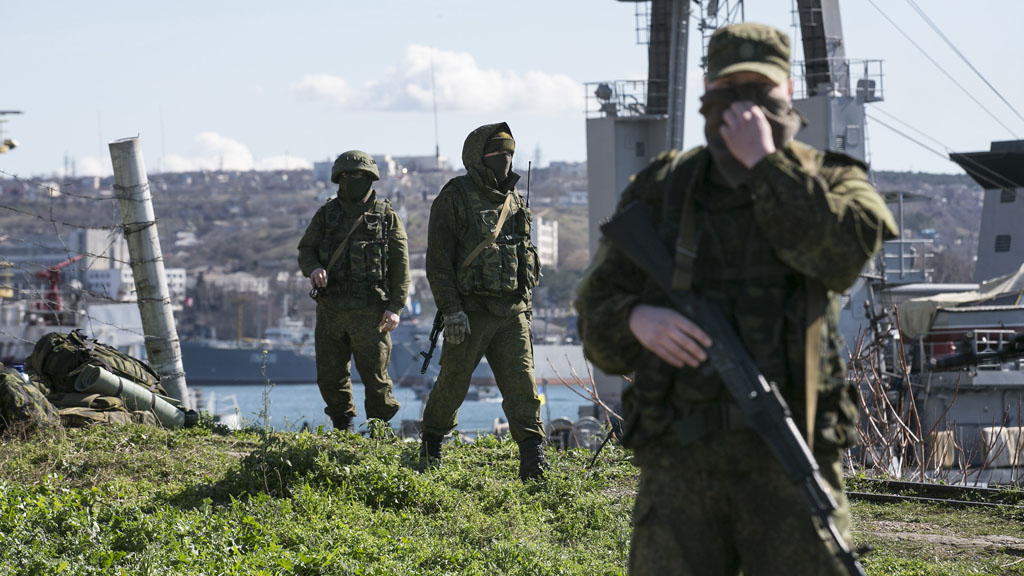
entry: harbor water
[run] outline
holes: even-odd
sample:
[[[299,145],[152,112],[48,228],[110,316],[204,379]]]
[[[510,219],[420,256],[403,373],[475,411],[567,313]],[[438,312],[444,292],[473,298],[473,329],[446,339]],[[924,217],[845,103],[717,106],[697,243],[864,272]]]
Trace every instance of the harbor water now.
[[[262,414],[266,404],[269,425],[278,431],[297,431],[307,424],[314,430],[321,425],[327,430],[332,426],[329,419],[323,412],[325,404],[315,383],[282,385],[267,387],[263,385],[206,385],[197,387],[201,396],[199,410],[219,414],[238,414],[244,424],[263,425]],[[496,417],[504,420],[500,395],[495,398],[465,401],[458,413],[458,431],[467,435],[492,431]],[[541,386],[539,391],[545,400],[541,408],[541,417],[545,425],[552,420],[561,417],[577,420],[579,406],[591,404],[564,385]],[[402,407],[390,423],[397,430],[402,420],[420,420],[424,400],[417,399],[414,388],[396,387],[394,393]],[[357,431],[365,430],[364,389],[360,383],[352,387],[358,414],[354,421]]]

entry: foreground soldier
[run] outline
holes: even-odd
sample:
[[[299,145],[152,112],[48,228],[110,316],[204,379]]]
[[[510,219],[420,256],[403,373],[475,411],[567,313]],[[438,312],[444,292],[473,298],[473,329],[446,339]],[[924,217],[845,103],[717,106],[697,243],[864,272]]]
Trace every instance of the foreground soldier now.
[[[734,327],[762,373],[780,388],[806,438],[808,413],[813,414],[812,450],[839,508],[832,518],[849,543],[849,508],[842,489],[841,451],[857,441],[855,391],[844,379],[843,346],[838,330],[838,299],[885,240],[896,234],[894,219],[867,180],[863,164],[842,154],[818,151],[792,140],[803,118],[791,108],[792,82],[789,76],[789,39],[783,32],[747,22],[718,30],[709,42],[706,92],[702,100],[708,145],[685,153],[667,152],[634,177],[624,193],[619,210],[635,200],[645,204],[666,247],[675,255],[674,290],[691,290],[718,305]],[[624,397],[625,444],[633,448],[641,476],[635,512],[629,573],[635,575],[820,575],[845,573],[819,538],[804,500],[766,444],[747,426],[715,373],[705,362],[709,336],[666,303],[667,299],[625,255],[604,238],[578,292],[579,328],[587,356],[606,373],[637,375]]]
[[[388,201],[378,201],[371,184],[380,177],[373,157],[355,149],[340,155],[333,164],[331,181],[339,185],[338,194],[316,212],[298,246],[298,261],[303,274],[308,276],[317,298],[317,320],[315,330],[315,344],[318,386],[327,406],[325,410],[336,429],[350,429],[357,410],[353,401],[350,362],[352,356],[365,388],[366,417],[389,421],[399,409],[387,370],[391,352],[390,332],[398,326],[400,313],[407,299],[410,280],[406,232],[400,220]]]
[[[421,454],[440,460],[442,439],[457,426],[457,411],[466,397],[473,371],[485,355],[501,392],[511,435],[519,446],[520,460],[519,477],[524,480],[542,475],[547,466],[542,447],[543,437],[530,334],[531,291],[540,276],[540,264],[530,238],[531,214],[514,185],[520,176],[510,171],[515,142],[506,123],[480,126],[466,137],[462,157],[468,174],[449,180],[433,203],[429,221],[426,272],[437,306],[444,318],[444,338],[438,378],[428,398],[423,413]]]

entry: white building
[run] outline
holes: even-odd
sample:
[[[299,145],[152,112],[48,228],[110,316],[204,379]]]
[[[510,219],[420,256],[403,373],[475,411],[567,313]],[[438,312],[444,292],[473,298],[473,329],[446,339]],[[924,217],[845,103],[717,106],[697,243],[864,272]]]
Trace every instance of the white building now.
[[[137,301],[136,287],[132,270],[129,266],[120,268],[91,270],[87,270],[85,274],[85,289],[96,296],[122,302],[133,302]],[[186,270],[182,268],[166,268],[165,272],[171,304],[175,306],[180,306],[186,297]]]
[[[535,217],[531,231],[531,240],[538,250],[539,256],[543,267],[553,270],[557,270],[558,256],[558,222],[545,220],[543,217]]]
[[[165,268],[165,272],[169,293],[170,301],[173,306],[178,306],[182,305],[186,297],[187,274],[185,268]]]
[[[451,169],[448,159],[444,156],[437,158],[433,156],[404,156],[394,158],[397,165],[411,172],[436,172],[439,166],[441,170],[447,171]]]
[[[589,191],[570,191],[559,196],[558,204],[562,206],[589,206]]]
[[[371,155],[377,165],[379,174],[382,179],[393,177],[396,173],[396,163],[390,154],[379,154],[375,155]]]
[[[137,300],[134,278],[130,267],[125,266],[121,268],[99,269],[90,269],[85,271],[85,289],[96,296],[122,302],[133,302]]]
[[[210,270],[205,272],[203,276],[204,281],[229,291],[254,293],[260,296],[265,296],[269,291],[269,278],[256,276],[245,272],[223,273]]]

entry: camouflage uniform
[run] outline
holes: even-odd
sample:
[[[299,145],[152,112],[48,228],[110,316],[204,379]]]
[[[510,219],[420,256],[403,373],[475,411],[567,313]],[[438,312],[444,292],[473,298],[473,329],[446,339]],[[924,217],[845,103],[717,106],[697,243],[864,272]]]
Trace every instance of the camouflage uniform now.
[[[426,272],[437,306],[446,316],[462,312],[468,315],[470,330],[464,342],[456,344],[447,339],[447,329],[440,360],[441,370],[424,408],[423,419],[424,438],[439,438],[449,433],[457,426],[457,412],[465,398],[473,371],[483,356],[487,358],[503,397],[503,408],[508,420],[512,437],[521,444],[528,439],[540,440],[544,436],[540,419],[540,402],[534,379],[534,365],[530,329],[531,293],[540,276],[540,265],[535,248],[530,241],[531,214],[520,194],[510,185],[504,192],[492,173],[482,162],[486,142],[495,132],[504,131],[512,138],[508,126],[503,123],[483,126],[473,131],[466,139],[462,156],[468,174],[449,180],[432,205],[429,224]],[[466,260],[489,234],[493,233],[507,198],[510,203],[509,213],[497,237],[465,265]],[[509,175],[512,183],[517,176]]]
[[[743,184],[734,188],[711,181],[712,155],[704,146],[684,154],[666,152],[630,181],[618,209],[634,201],[645,203],[666,246],[677,255],[677,277],[689,277],[691,289],[717,304],[729,319],[765,377],[777,384],[804,433],[806,353],[810,333],[819,349],[814,455],[840,507],[833,519],[849,543],[849,512],[841,481],[841,451],[856,442],[856,390],[844,378],[843,343],[838,330],[838,299],[886,238],[894,237],[896,226],[880,195],[868,183],[863,164],[842,154],[818,151],[791,140],[753,166]],[[667,299],[628,258],[604,239],[578,290],[579,329],[587,357],[608,374],[637,374],[636,383],[624,393],[625,444],[633,448],[642,473],[635,511],[630,573],[634,575],[805,574],[842,574],[816,532],[802,497],[762,440],[741,422],[719,377],[707,367],[675,369],[645,350],[629,329],[630,314],[637,304],[668,306]],[[695,246],[695,258],[680,257],[676,247]]]
[[[376,200],[376,192],[372,190],[359,201],[348,201],[338,197],[331,199],[316,212],[298,246],[298,261],[303,274],[309,276],[315,269],[327,267],[337,247],[348,237],[348,242],[343,254],[328,272],[328,282],[318,299],[315,341],[318,386],[326,403],[325,413],[330,416],[336,428],[348,428],[357,413],[352,394],[350,360],[353,356],[365,390],[366,417],[390,420],[400,407],[392,392],[393,385],[387,371],[392,345],[389,333],[377,329],[385,310],[400,314],[408,295],[410,279],[407,238],[403,224],[388,202]],[[339,181],[335,173],[331,180]]]

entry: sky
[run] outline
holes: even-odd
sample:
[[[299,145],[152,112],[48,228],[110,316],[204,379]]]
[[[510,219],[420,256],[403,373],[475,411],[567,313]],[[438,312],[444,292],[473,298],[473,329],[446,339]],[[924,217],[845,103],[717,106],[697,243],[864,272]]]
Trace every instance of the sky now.
[[[22,110],[23,114],[5,116],[4,137],[17,139],[20,147],[0,156],[0,176],[63,176],[72,162],[76,175],[111,174],[108,141],[139,136],[148,171],[301,168],[354,148],[377,154],[433,156],[435,146],[459,168],[464,137],[478,125],[506,120],[517,140],[517,162],[586,161],[584,82],[647,78],[647,50],[637,40],[635,4],[610,0],[518,0],[504,3],[476,0],[277,1],[249,0],[150,2],[129,1],[5,0],[0,7],[0,110]],[[1018,28],[1024,17],[1024,1],[984,0],[971,4],[949,0],[841,0],[846,57],[883,60],[885,101],[870,105],[867,131],[871,165],[878,170],[961,173],[944,153],[987,150],[991,141],[1024,138],[1024,76],[1020,74]],[[699,37],[692,23],[684,143],[686,148],[702,143],[703,120],[697,112],[702,86]],[[746,20],[770,23],[794,35],[793,0],[751,0],[745,8]],[[969,65],[912,8],[918,6],[966,59]],[[928,146],[928,150],[878,123],[883,121]],[[971,69],[971,65],[1009,102],[1009,106]],[[797,41],[794,59],[803,58]]]

